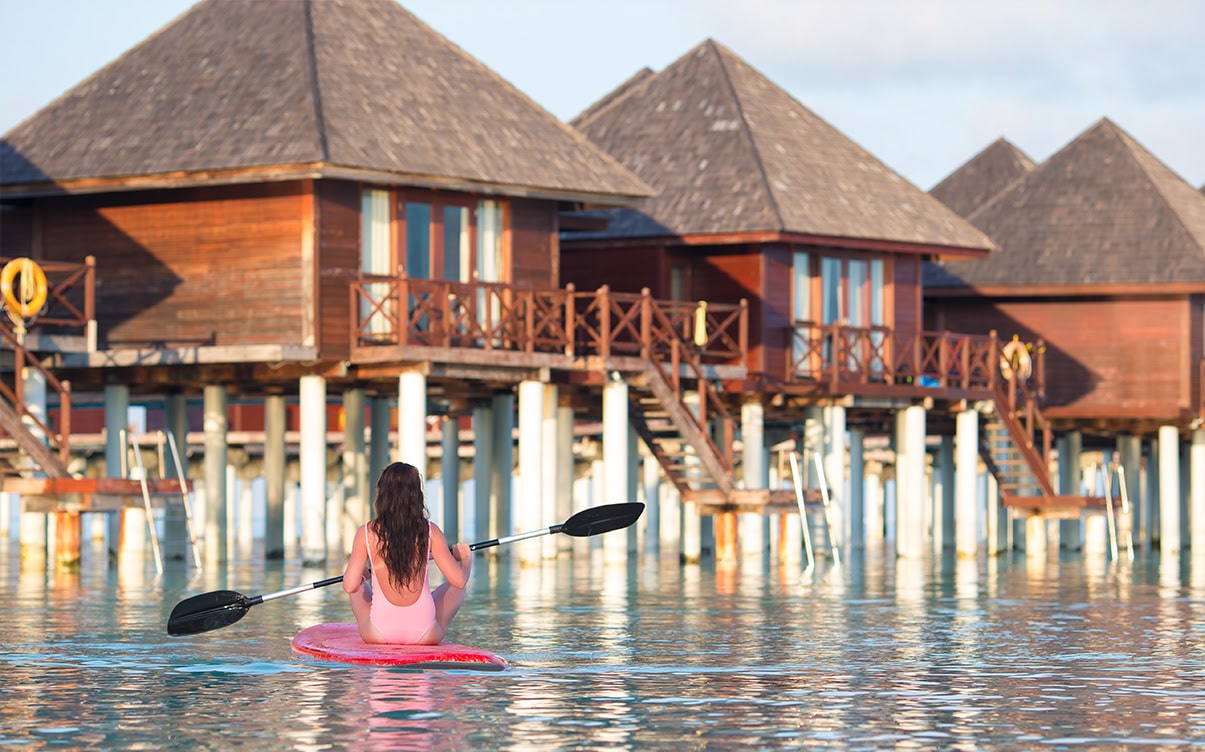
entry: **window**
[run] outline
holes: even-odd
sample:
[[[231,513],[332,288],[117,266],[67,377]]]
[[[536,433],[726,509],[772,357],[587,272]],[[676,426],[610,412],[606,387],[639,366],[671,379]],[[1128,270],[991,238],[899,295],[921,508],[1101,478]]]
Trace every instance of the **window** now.
[[[365,273],[388,275],[392,273],[390,247],[391,249],[390,195],[387,191],[371,189],[362,192],[362,244],[361,251],[362,269]]]
[[[467,207],[457,206],[445,206],[443,210],[443,280],[471,281],[470,211]]]
[[[808,253],[796,251],[793,258],[792,313],[792,347],[793,355],[792,362],[796,364],[796,370],[807,360],[813,333],[809,327],[800,325],[800,322],[812,321],[811,308],[811,281],[810,258]]]
[[[505,282],[504,275],[505,265],[504,261],[503,208],[499,202],[491,200],[483,200],[478,203],[477,218],[478,242],[478,276],[481,281],[490,282]]]
[[[376,188],[365,188],[362,192],[361,215],[361,271],[367,275],[395,276],[401,273],[413,280],[440,279],[455,282],[506,282],[509,276],[507,249],[507,206],[505,202],[462,194],[410,191],[393,192]],[[366,296],[362,304],[362,315],[367,317],[366,332],[384,335],[391,326],[389,319],[394,318],[393,302],[388,300],[390,283],[369,282],[363,286]],[[467,308],[477,307],[475,318],[496,320],[500,314],[499,292],[487,295],[483,290],[476,301],[462,300],[459,293],[449,301],[458,301]],[[430,323],[425,315],[416,321],[419,328],[424,328]],[[431,290],[431,285],[419,285],[419,290]]]
[[[418,279],[426,279],[431,277],[431,222],[432,216],[431,205],[426,203],[406,202],[405,208],[406,247],[405,252],[405,272],[408,277]]]
[[[362,192],[361,216],[361,269],[365,274],[391,276],[393,272],[391,247],[390,194],[385,190],[369,189]],[[393,303],[389,299],[390,283],[370,283],[365,286],[366,299],[361,302],[361,316],[368,322],[364,333],[375,337],[384,336],[392,329],[389,320],[393,314]]]
[[[886,302],[886,260],[859,254],[818,256],[819,300],[814,299],[811,288],[815,280],[809,252],[796,251],[793,260],[792,315],[795,322],[792,347],[797,368],[807,368],[806,357],[815,337],[822,336],[818,354],[825,364],[832,363],[834,342],[827,328],[834,324],[851,329],[845,333],[845,345],[850,354],[848,367],[880,371],[884,368],[883,358],[884,328],[888,324]],[[823,336],[816,331],[817,325],[826,329]],[[848,348],[861,347],[860,352]]]

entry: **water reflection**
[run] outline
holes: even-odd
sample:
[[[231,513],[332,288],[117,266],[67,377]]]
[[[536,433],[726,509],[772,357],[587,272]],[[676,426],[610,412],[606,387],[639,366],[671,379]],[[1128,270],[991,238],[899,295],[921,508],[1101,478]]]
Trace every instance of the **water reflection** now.
[[[350,621],[346,598],[337,586],[257,605],[238,623],[214,632],[173,639],[163,634],[167,612],[186,595],[221,588],[263,594],[336,574],[290,562],[235,561],[222,572],[110,568],[89,554],[78,573],[31,571],[10,551],[0,550],[0,595],[8,610],[0,628],[0,743],[15,746],[81,748],[227,748],[248,745],[301,749],[646,749],[824,746],[857,749],[1107,748],[1122,744],[1158,749],[1205,744],[1205,629],[1205,557],[1124,561],[1048,557],[896,560],[889,548],[852,555],[838,568],[825,559],[804,576],[798,566],[743,557],[734,566],[682,565],[673,554],[605,563],[600,549],[523,568],[506,556],[482,558],[449,639],[495,650],[513,663],[504,673],[420,672],[316,663],[293,657],[288,643],[298,629],[321,621]]]

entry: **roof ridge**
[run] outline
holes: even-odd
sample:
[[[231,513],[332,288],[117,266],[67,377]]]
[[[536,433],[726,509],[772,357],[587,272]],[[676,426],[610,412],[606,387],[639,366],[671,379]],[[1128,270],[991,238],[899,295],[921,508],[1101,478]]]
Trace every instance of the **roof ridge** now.
[[[1186,221],[1178,205],[1172,201],[1164,189],[1163,180],[1152,174],[1152,168],[1161,167],[1171,173],[1173,177],[1183,180],[1180,176],[1136,141],[1123,129],[1107,118],[1103,118],[1099,125],[1107,124],[1112,127],[1108,133],[1119,141],[1126,153],[1149,182],[1159,200],[1175,218],[1182,230],[1195,241],[1199,251],[1205,252],[1205,237],[1200,236],[1193,226]],[[1192,186],[1185,181],[1186,187],[1194,191]]]
[[[774,215],[778,222],[780,230],[786,230],[786,222],[769,178],[761,151],[752,134],[752,126],[747,119],[744,105],[732,81],[724,56],[719,53],[727,49],[713,39],[709,38],[703,42],[701,46],[706,46],[716,57],[726,85],[737,107],[737,112],[743,125],[742,134],[752,150],[761,181]]]
[[[309,81],[317,133],[319,150],[322,162],[330,162],[330,157],[327,134],[327,124],[324,116],[319,78],[312,10],[313,10],[313,0],[304,0],[304,20],[305,26],[307,74]]]
[[[473,65],[485,71],[487,76],[491,77],[549,118],[564,133],[588,148],[605,161],[635,178],[639,183],[650,189],[649,196],[653,193],[651,188],[631,172],[609,153],[596,145],[577,130],[550,112],[544,107],[485,63],[472,55],[397,2],[397,7],[410,16],[415,21],[434,35],[436,40]]]
[[[1050,159],[1040,162],[1035,161],[1003,136],[1001,136],[978,153],[970,161],[974,160],[998,144],[1002,143],[1010,148],[1014,156],[1019,155],[1026,158],[1030,162],[1030,166],[1006,185],[996,191],[966,216],[966,220],[977,227],[974,218],[993,205],[1007,194],[1011,193],[1016,186],[1042,171],[1050,161]]]
[[[642,85],[646,85],[652,79],[656,77],[658,73],[647,66],[644,66],[622,82],[614,89],[599,100],[589,105],[568,123],[575,129],[585,127],[596,118],[626,98]]]

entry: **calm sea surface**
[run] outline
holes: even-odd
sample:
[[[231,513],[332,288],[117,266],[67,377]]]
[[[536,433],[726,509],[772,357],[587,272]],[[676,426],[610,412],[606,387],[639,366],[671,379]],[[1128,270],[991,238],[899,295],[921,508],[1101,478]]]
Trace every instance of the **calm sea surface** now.
[[[599,551],[521,569],[514,557],[478,558],[468,602],[454,626],[451,640],[494,650],[512,663],[503,673],[418,672],[316,663],[293,656],[289,639],[305,625],[352,618],[340,588],[330,587],[254,606],[240,623],[217,631],[175,639],[164,633],[168,613],[183,597],[223,587],[254,596],[338,574],[293,563],[233,562],[225,575],[188,573],[179,564],[160,579],[151,567],[119,572],[93,553],[77,575],[22,571],[12,545],[0,541],[0,745],[7,749],[743,749],[818,747],[854,749],[1168,749],[1205,745],[1205,560],[1162,561],[1153,556],[1118,565],[1070,560],[1031,562],[1020,555],[987,561],[901,562],[872,552],[805,574],[769,561],[683,566],[672,556],[634,556],[627,565],[603,565]]]

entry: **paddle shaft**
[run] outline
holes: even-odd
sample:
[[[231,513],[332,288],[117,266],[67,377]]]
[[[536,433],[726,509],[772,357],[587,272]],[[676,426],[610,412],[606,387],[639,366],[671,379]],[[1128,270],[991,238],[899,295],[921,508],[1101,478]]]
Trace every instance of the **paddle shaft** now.
[[[245,604],[249,606],[319,588],[342,582],[343,575],[332,577],[319,581],[272,593],[248,597]],[[563,526],[559,524],[550,527],[470,544],[470,551],[476,551],[522,540],[560,532]]]
[[[500,545],[559,532],[563,529],[564,524],[559,524],[547,528],[516,534],[509,536],[471,544],[470,550],[475,551]]]
[[[311,590],[335,584],[343,580],[343,575],[332,577],[312,583],[268,594],[253,596],[247,598],[247,605],[249,606]]]

